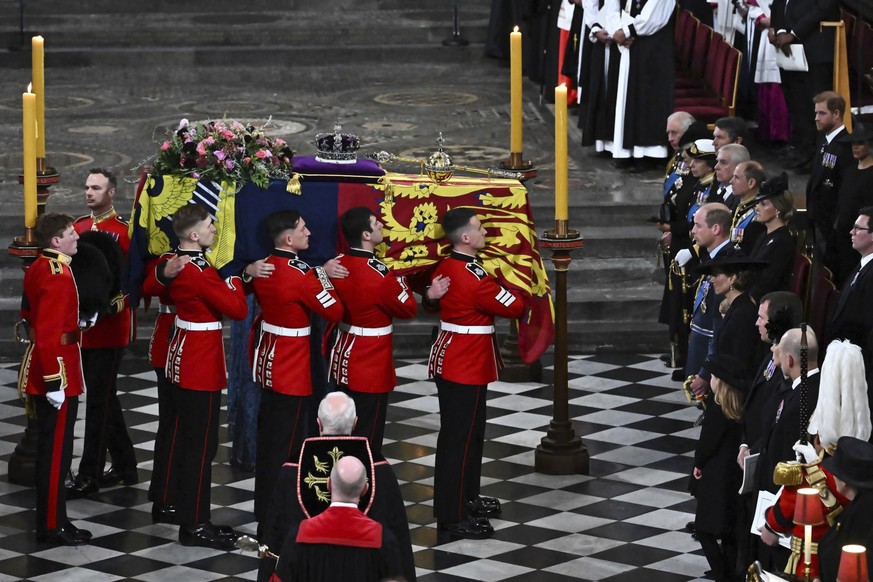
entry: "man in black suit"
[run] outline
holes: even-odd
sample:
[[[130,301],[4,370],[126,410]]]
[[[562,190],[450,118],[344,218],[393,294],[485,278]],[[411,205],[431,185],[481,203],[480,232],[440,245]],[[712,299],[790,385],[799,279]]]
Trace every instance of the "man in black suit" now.
[[[829,27],[820,30],[820,21],[839,21],[839,0],[774,0],[771,6],[771,27],[768,40],[777,48],[788,54],[791,44],[802,44],[808,64],[808,72],[781,70],[781,82],[785,95],[792,128],[791,144],[797,153],[799,165],[807,167],[813,153],[815,134],[809,112],[809,105],[815,95],[831,88],[834,51],[834,30]]]
[[[859,216],[851,230],[852,248],[861,255],[860,263],[844,283],[831,321],[831,325],[828,336],[832,339],[845,339],[861,347],[864,357],[868,386],[868,394],[873,381],[873,358],[871,358],[871,332],[873,332],[873,274],[873,225],[873,205],[859,210]]]
[[[772,420],[757,443],[751,447],[751,453],[761,453],[757,474],[759,489],[775,493],[779,487],[773,483],[773,472],[778,462],[794,460],[796,457],[792,447],[799,437],[801,430],[801,403],[804,398],[801,392],[802,331],[798,327],[787,331],[772,350],[786,380],[779,386],[774,402],[776,406]],[[819,392],[818,343],[814,332],[808,327],[806,333],[807,344],[806,351],[807,362],[806,387],[806,421],[816,406]],[[759,560],[767,571],[784,571],[790,552],[779,545],[771,546],[772,538],[767,535],[773,532],[764,531],[762,535],[762,542],[759,546]]]
[[[837,216],[838,200],[843,176],[850,164],[854,162],[850,145],[840,138],[847,134],[843,121],[846,108],[845,98],[831,91],[817,94],[814,98],[816,128],[822,135],[812,162],[811,174],[806,189],[808,217],[812,229],[817,250],[824,259],[824,263],[837,275],[840,262],[835,241],[835,224]]]

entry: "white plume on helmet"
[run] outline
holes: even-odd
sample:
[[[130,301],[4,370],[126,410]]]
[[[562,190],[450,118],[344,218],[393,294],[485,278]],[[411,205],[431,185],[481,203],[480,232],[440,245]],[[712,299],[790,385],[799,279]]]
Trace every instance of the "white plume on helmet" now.
[[[828,347],[826,357],[821,368],[820,390],[816,408],[810,418],[808,432],[819,436],[821,446],[830,451],[834,449],[839,438],[843,436],[852,436],[865,441],[869,440],[871,433],[871,422],[864,363],[861,348],[847,341],[834,340]]]

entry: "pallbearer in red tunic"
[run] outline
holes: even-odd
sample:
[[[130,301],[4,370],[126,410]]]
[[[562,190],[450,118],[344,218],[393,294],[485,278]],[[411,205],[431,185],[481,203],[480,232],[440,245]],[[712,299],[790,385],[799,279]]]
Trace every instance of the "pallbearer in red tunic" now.
[[[382,224],[368,207],[356,207],[347,211],[341,218],[343,233],[351,249],[349,253],[338,256],[336,261],[349,271],[348,277],[332,280],[346,310],[331,352],[329,373],[340,389],[350,395],[355,401],[359,419],[353,435],[368,437],[375,456],[380,456],[389,394],[397,384],[392,349],[392,318],[410,319],[416,314],[417,304],[403,277],[396,277],[374,254],[375,247],[382,241]]]
[[[222,316],[243,320],[247,309],[241,278],[234,276],[222,281],[217,271],[207,263],[203,251],[214,242],[216,229],[204,207],[189,203],[173,214],[173,228],[180,241],[178,253],[191,258],[168,288],[177,311],[173,333],[169,345],[165,370],[167,378],[177,389],[177,410],[174,433],[171,444],[170,473],[175,482],[167,490],[174,497],[168,501],[176,507],[176,518],[180,524],[179,541],[184,545],[196,545],[228,550],[233,548],[237,535],[231,528],[212,525],[210,519],[211,464],[217,450],[217,442],[221,391],[226,385],[226,369],[222,336]]]
[[[310,316],[312,312],[331,322],[339,321],[343,314],[343,308],[327,275],[321,267],[311,268],[297,257],[297,252],[308,249],[310,233],[303,218],[296,211],[288,210],[271,214],[266,221],[266,228],[276,248],[266,262],[274,267],[271,277],[255,279],[253,283],[254,291],[262,310],[262,321],[256,323],[253,331],[258,339],[253,365],[254,380],[263,387],[258,418],[255,488],[255,515],[261,529],[266,520],[269,504],[277,477],[283,464],[290,460],[296,460],[303,440],[309,435],[304,434],[304,415],[312,387],[310,365]]]
[[[434,511],[440,533],[448,536],[474,539],[489,537],[494,531],[487,518],[500,512],[499,500],[479,496],[482,454],[484,442],[486,393],[488,383],[497,379],[499,356],[495,343],[494,317],[519,318],[524,310],[522,300],[496,282],[476,260],[476,253],[486,246],[486,232],[472,209],[463,207],[447,211],[442,222],[446,235],[453,244],[452,253],[436,269],[432,283],[437,286],[447,279],[452,283],[438,304],[440,315],[440,332],[431,350],[429,361],[429,374],[435,377],[438,393],[441,423],[436,456],[434,495]]]
[[[137,463],[132,442],[128,433],[121,406],[117,394],[117,375],[124,348],[131,342],[133,327],[133,316],[125,295],[121,294],[111,303],[112,313],[101,315],[90,329],[84,332],[82,340],[83,369],[87,390],[84,443],[77,477],[67,492],[71,499],[80,498],[95,493],[100,486],[107,487],[121,483],[134,484],[138,482]],[[113,199],[116,192],[117,180],[110,170],[96,168],[91,170],[85,184],[85,203],[92,212],[76,220],[74,226],[78,234],[90,231],[106,232],[117,242],[124,255],[129,249],[128,224],[114,210]],[[112,467],[103,475],[107,449],[112,459]]]
[[[87,543],[91,537],[90,532],[76,528],[68,520],[66,512],[66,496],[64,480],[72,462],[73,430],[80,396],[84,387],[80,353],[79,302],[77,287],[70,267],[71,257],[76,254],[78,236],[73,227],[73,217],[60,214],[47,214],[40,218],[36,228],[36,237],[43,251],[26,272],[24,277],[21,316],[29,325],[30,344],[25,354],[19,377],[20,387],[25,390],[35,405],[38,431],[37,438],[36,481],[37,496],[36,519],[37,541],[72,546]]]
[[[169,456],[176,415],[176,400],[174,392],[175,388],[168,380],[165,373],[167,353],[176,315],[176,310],[168,288],[162,281],[176,277],[191,257],[165,253],[160,257],[151,261],[146,268],[146,276],[142,289],[143,297],[158,297],[158,312],[149,346],[149,360],[156,373],[158,392],[158,425],[155,436],[153,469],[148,498],[153,503],[152,516],[154,522],[175,522],[175,506],[169,506],[167,488],[169,480]]]

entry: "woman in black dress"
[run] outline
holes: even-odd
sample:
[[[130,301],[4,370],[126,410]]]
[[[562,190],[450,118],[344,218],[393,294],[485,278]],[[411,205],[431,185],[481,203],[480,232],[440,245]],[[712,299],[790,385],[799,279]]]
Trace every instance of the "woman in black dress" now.
[[[860,258],[858,253],[852,248],[850,231],[859,214],[859,209],[873,204],[873,128],[857,125],[853,133],[840,137],[840,141],[852,143],[852,156],[858,164],[850,164],[843,175],[839,191],[835,241],[838,272],[834,273],[834,282],[841,286],[847,277],[852,273]]]
[[[788,188],[788,177],[784,174],[764,182],[757,197],[756,214],[755,220],[765,226],[767,233],[758,239],[750,254],[752,258],[768,263],[767,267],[760,272],[757,280],[749,291],[754,302],[759,302],[763,296],[770,292],[788,290],[792,277],[794,264],[797,253],[797,242],[787,225],[794,212],[793,198]]]

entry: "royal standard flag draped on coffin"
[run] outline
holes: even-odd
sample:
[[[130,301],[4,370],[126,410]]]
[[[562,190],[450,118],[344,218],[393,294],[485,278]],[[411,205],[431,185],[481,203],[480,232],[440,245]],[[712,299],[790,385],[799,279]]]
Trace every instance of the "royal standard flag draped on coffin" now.
[[[525,188],[516,180],[459,178],[438,185],[424,177],[389,173],[374,183],[347,182],[339,174],[335,180],[306,180],[304,174],[299,195],[287,193],[285,181],[273,181],[266,190],[249,183],[238,190],[233,182],[214,183],[178,176],[143,175],[138,188],[130,223],[131,247],[128,256],[128,289],[136,302],[147,260],[176,247],[170,216],[182,205],[193,202],[204,206],[216,220],[216,241],[206,258],[225,275],[240,272],[246,263],[267,256],[273,248],[262,228],[263,221],[270,213],[288,208],[300,212],[312,232],[309,250],[300,256],[312,264],[321,264],[346,246],[339,235],[338,219],[349,207],[368,206],[381,218],[384,240],[376,252],[395,273],[411,276],[412,285],[421,289],[439,260],[448,255],[451,248],[439,224],[440,217],[451,208],[469,207],[475,210],[487,231],[487,246],[479,255],[485,269],[510,289],[522,291],[527,310],[519,321],[519,354],[526,363],[534,362],[548,347],[554,338],[553,313],[548,278],[539,252],[538,243]]]

